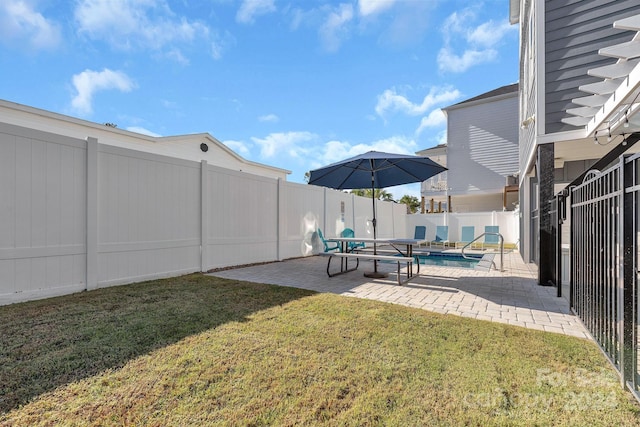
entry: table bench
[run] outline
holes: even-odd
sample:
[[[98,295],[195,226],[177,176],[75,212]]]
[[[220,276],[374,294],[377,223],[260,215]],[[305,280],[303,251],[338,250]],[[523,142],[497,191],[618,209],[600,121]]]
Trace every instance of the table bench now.
[[[411,255],[414,259],[414,261],[417,265],[417,270],[416,275],[419,275],[420,271],[420,263],[418,257],[421,255],[425,256],[429,256],[432,251],[428,250],[416,249],[412,248]],[[382,249],[378,248],[375,252],[379,255],[384,254],[398,254],[392,258],[399,258],[397,255],[406,257],[404,253],[400,251],[396,248],[392,249]],[[358,249],[357,251],[353,251],[350,253],[355,253],[369,255],[373,255],[373,249],[366,248],[364,249]],[[395,259],[391,260],[395,262]]]
[[[357,252],[350,252],[346,253],[342,252],[325,252],[320,254],[327,257],[328,257],[327,270],[328,277],[332,277],[356,270],[358,268],[360,259],[383,261],[397,262],[397,280],[399,285],[403,285],[417,276],[413,274],[413,268],[414,258],[412,257],[385,255]],[[340,271],[331,274],[331,262],[334,257],[341,258],[341,264]],[[402,281],[401,268],[401,263],[406,263],[407,269],[406,279]],[[356,259],[356,266],[352,268],[348,268],[348,259]]]

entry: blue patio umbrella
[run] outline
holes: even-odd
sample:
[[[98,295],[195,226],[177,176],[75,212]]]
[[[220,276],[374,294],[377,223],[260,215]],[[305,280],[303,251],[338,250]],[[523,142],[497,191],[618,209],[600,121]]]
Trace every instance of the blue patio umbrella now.
[[[375,190],[388,187],[424,181],[446,170],[446,168],[426,157],[419,156],[369,151],[369,152],[310,171],[309,184],[338,189],[358,189],[371,188],[372,192],[373,216],[372,222],[374,239],[377,238],[376,229]],[[374,273],[368,276],[377,277],[377,263],[374,261]],[[376,246],[374,242],[374,255],[376,252]]]

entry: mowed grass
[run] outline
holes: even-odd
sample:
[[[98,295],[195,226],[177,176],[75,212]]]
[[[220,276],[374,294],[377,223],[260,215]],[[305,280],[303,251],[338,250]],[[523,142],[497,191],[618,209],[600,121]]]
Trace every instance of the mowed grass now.
[[[98,290],[59,298],[0,307],[0,426],[76,425],[134,425],[139,426],[236,425],[399,425],[504,425],[631,426],[640,423],[639,406],[620,386],[616,375],[593,342],[572,337],[436,313],[384,303],[296,289],[220,279],[202,275],[187,276]]]

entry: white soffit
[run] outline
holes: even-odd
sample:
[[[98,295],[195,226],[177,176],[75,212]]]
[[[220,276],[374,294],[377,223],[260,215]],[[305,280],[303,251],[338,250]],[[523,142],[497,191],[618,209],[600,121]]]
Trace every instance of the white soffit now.
[[[607,79],[603,81],[584,85],[579,86],[579,90],[590,93],[598,95],[610,94],[614,92],[619,87],[622,82],[622,78],[618,79]]]
[[[612,26],[617,29],[636,32],[633,40],[604,48],[600,49],[598,53],[604,56],[618,58],[618,63],[590,69],[588,75],[604,79],[603,81],[580,86],[579,90],[593,95],[572,99],[573,104],[580,107],[566,109],[568,116],[561,121],[572,126],[584,127],[587,138],[601,133],[606,134],[631,132],[627,128],[632,124],[634,129],[638,131],[638,120],[632,117],[640,108],[640,14],[617,21]]]
[[[575,98],[571,101],[577,105],[589,107],[599,107],[603,106],[609,97],[602,95],[590,95],[592,96],[587,96],[579,98]]]
[[[640,61],[640,59],[634,59],[632,60],[625,61],[588,70],[588,75],[605,79],[616,79],[626,77]]]

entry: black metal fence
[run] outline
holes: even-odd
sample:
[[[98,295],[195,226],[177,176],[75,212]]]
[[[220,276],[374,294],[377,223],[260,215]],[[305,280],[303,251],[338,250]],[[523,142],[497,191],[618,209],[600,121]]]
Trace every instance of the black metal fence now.
[[[638,316],[637,273],[639,244],[638,237],[640,213],[638,206],[640,191],[640,153],[632,156],[621,157],[616,165],[602,172],[592,171],[587,174],[581,184],[571,189],[571,255],[570,300],[571,308],[589,330],[591,334],[620,373],[621,379],[639,399],[640,375],[638,363]]]

